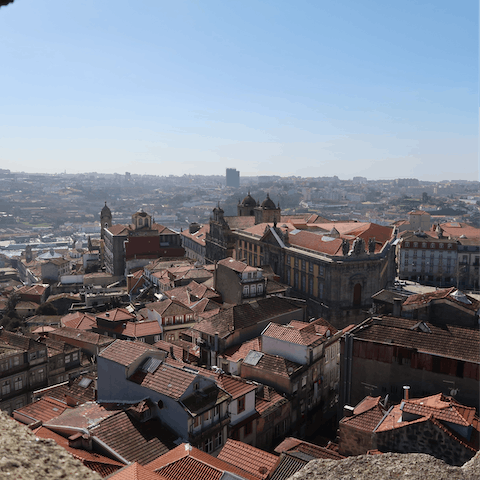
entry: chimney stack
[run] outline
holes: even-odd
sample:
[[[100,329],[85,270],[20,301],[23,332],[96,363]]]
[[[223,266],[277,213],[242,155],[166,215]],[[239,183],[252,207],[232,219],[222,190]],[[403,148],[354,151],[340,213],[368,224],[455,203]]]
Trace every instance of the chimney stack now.
[[[410,386],[403,386],[404,394],[404,400],[409,400],[409,394]]]
[[[393,309],[393,316],[396,317],[401,317],[402,305],[402,298],[394,298],[393,300],[394,304]]]

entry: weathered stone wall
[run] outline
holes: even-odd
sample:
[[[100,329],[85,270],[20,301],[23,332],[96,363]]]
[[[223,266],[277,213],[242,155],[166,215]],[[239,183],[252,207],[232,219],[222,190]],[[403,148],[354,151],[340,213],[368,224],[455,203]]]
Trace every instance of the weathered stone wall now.
[[[381,455],[350,457],[343,460],[317,460],[310,462],[288,480],[368,480],[385,479],[408,480],[478,480],[480,476],[480,453],[462,467],[449,466],[440,460],[425,454],[398,454],[389,453]]]
[[[444,431],[431,421],[415,423],[403,427],[381,432],[375,433],[377,446],[380,451],[404,453],[425,453],[440,459],[449,464],[458,466],[462,465],[473,457],[475,453],[460,444]]]
[[[345,424],[340,423],[339,428],[339,435],[340,439],[339,444],[339,453],[345,456],[360,455],[366,454],[366,452],[375,448],[373,436],[371,432],[364,431],[353,428]]]

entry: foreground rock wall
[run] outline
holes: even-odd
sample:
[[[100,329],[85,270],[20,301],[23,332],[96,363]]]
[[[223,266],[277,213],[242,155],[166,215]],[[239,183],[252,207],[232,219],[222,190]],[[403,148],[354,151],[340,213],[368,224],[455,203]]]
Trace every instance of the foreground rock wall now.
[[[388,479],[405,480],[478,480],[480,476],[480,457],[479,453],[462,467],[456,467],[448,465],[442,461],[425,454],[401,454],[387,453],[382,455],[364,455],[356,457],[350,457],[343,460],[317,460],[309,462],[305,467],[289,479],[292,480],[381,480]]]
[[[0,479],[45,480],[69,479],[86,480],[102,480],[99,475],[86,467],[79,461],[75,459],[63,448],[59,446],[52,440],[37,438],[25,425],[21,425],[0,410]]]

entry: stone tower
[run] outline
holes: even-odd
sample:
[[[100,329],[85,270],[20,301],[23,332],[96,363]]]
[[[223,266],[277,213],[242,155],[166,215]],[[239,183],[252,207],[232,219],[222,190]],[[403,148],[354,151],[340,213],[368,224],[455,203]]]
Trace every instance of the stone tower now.
[[[112,226],[112,215],[111,211],[107,205],[105,201],[105,205],[102,209],[100,214],[101,232],[101,238],[104,239],[104,230]]]

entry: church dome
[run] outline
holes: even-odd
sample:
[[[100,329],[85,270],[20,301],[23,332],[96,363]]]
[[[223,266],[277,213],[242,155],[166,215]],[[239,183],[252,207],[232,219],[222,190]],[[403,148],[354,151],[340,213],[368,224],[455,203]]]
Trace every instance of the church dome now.
[[[261,207],[265,209],[276,209],[275,203],[271,200],[268,193],[266,199],[262,202]]]
[[[248,195],[242,200],[241,205],[241,206],[248,207],[254,207],[256,206],[256,202],[250,194],[249,192]]]

